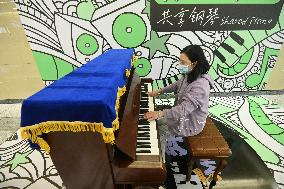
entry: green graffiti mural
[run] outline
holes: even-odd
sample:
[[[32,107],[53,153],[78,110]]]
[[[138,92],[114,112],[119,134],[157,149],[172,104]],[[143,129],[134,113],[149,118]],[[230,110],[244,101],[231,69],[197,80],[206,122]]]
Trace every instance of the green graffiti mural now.
[[[259,73],[254,73],[249,76],[248,77],[246,80],[246,85],[248,88],[252,88],[257,86],[261,84],[263,81],[264,77],[267,72],[267,66],[269,63],[269,58],[272,56],[277,57],[278,55],[279,50],[277,50],[266,48],[264,54],[264,55],[261,66]],[[266,79],[265,83],[267,81]]]
[[[45,53],[34,51],[33,50],[33,55],[35,59],[35,61],[39,69],[41,76],[44,81],[53,81],[59,79],[69,73],[76,69],[76,67],[62,59],[59,58]],[[48,71],[48,72],[46,71],[47,69]]]
[[[91,55],[97,52],[98,50],[98,42],[95,37],[91,36],[93,35],[86,34],[82,34],[77,38],[76,45],[77,48],[82,54],[87,55]]]
[[[78,4],[77,9],[77,14],[79,18],[87,20],[91,20],[93,13],[98,7],[95,3],[95,6],[91,0],[86,0],[88,1],[83,1]]]
[[[278,142],[283,145],[284,145],[284,129],[280,127],[274,123],[269,118],[264,112],[261,108],[261,105],[268,105],[268,104],[267,100],[261,98],[253,97],[248,97],[249,106],[250,114],[255,121],[262,130],[269,135]]]
[[[229,127],[235,131],[253,148],[262,159],[264,162],[268,162],[276,164],[280,164],[281,163],[279,158],[276,154],[276,153],[271,150],[267,147],[259,142],[252,134],[248,133],[244,127],[244,126],[240,125],[232,120],[231,120],[224,116],[228,114],[235,111],[237,116],[238,116],[238,112],[237,114],[238,109],[230,107],[226,104],[219,103],[227,99],[223,98],[211,98],[212,101],[216,101],[216,104],[212,105],[209,109],[209,111],[212,117],[222,122]]]
[[[145,42],[142,46],[148,48],[150,51],[150,58],[152,58],[155,54],[158,50],[159,51],[166,54],[167,55],[169,55],[169,52],[166,46],[166,41],[169,39],[170,35],[166,35],[159,37],[157,33],[155,31],[151,31],[151,38],[150,40]]]
[[[143,20],[140,16],[132,13],[123,13],[116,18],[113,24],[112,31],[113,31],[113,35],[118,44],[119,44],[123,47],[127,48],[136,47],[140,45],[145,41],[147,29]]]
[[[283,31],[283,27],[284,21],[280,19],[277,25],[273,29],[269,30],[257,31],[253,30],[243,31],[239,31],[231,32],[229,37],[225,40],[215,52],[217,54],[211,67],[210,74],[216,79],[221,75],[217,72],[219,71],[223,74],[232,77],[236,76],[240,73],[245,69],[249,62],[247,58],[250,54],[252,57],[252,47],[254,46],[268,37],[279,32],[279,31]],[[269,56],[273,55],[277,57],[278,55],[279,49],[270,50],[274,52],[273,53],[268,50],[271,54],[266,54],[262,62],[263,62],[261,67],[260,74],[253,74],[250,78],[246,80],[246,84],[247,88],[252,88],[260,84],[263,79],[265,75],[268,71],[266,65],[268,64],[268,60]],[[231,52],[224,48],[229,46],[233,48]],[[279,17],[284,19],[283,8]],[[245,56],[245,63],[242,58],[239,62],[238,60],[243,57],[241,56]]]
[[[142,77],[148,75],[151,69],[151,64],[148,59],[144,58],[139,58],[135,63],[135,65],[134,66],[137,73],[140,77]]]
[[[234,0],[221,0],[217,1],[203,0],[202,1],[198,0],[193,0],[189,1],[185,0],[155,0],[157,3],[162,4],[234,4],[238,3],[239,4],[275,4],[279,2],[281,0],[238,0],[237,2]]]
[[[190,44],[197,44],[202,47],[211,66],[209,73],[215,81],[212,91],[217,92],[250,91],[263,90],[269,79],[284,39],[284,10],[283,6],[275,25],[272,29],[240,30],[230,29],[222,31],[206,30],[168,32],[160,32],[154,31],[151,22],[150,8],[153,1],[147,0],[126,0],[60,1],[46,3],[42,0],[21,1],[15,0],[16,4],[34,57],[43,81],[53,82],[76,69],[111,48],[127,48],[134,47],[139,58],[135,65],[136,71],[140,77],[148,77],[153,79],[153,89],[162,88],[178,80],[181,76],[177,68],[179,61],[179,54],[182,48]],[[283,108],[277,107],[263,98],[251,97],[231,97],[225,98],[215,97],[210,99],[210,116],[226,125],[230,129],[236,131],[243,140],[252,147],[275,175],[279,175],[283,175],[283,160],[284,156],[283,133],[283,118],[276,112],[284,112]],[[280,0],[222,0],[218,1],[200,0],[155,0],[159,4],[174,4],[182,6],[183,4],[202,5],[233,5],[237,4],[244,5],[282,5]],[[156,99],[156,104],[161,105],[174,106],[174,98],[166,98]],[[275,176],[277,183],[283,187],[284,181]],[[171,25],[165,20],[165,24]]]

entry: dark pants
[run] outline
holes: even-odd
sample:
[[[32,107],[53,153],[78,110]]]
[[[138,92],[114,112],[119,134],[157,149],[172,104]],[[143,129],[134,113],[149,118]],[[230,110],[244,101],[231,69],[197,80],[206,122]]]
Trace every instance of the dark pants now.
[[[176,189],[178,184],[185,184],[186,182],[186,176],[188,172],[188,166],[187,166],[189,159],[190,156],[187,149],[187,145],[184,141],[184,138],[180,137],[172,137],[168,139],[167,138],[166,146],[165,161],[167,172],[167,177],[165,183],[166,188],[169,189]]]

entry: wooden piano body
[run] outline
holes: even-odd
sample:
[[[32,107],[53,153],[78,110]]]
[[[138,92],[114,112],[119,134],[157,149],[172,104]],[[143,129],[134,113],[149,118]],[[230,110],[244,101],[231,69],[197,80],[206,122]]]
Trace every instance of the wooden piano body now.
[[[116,138],[115,145],[105,144],[100,133],[86,132],[75,133],[69,132],[52,132],[44,135],[44,137],[50,146],[51,149],[50,154],[53,162],[67,189],[108,189],[117,188],[136,185],[158,185],[164,182],[166,175],[165,169],[160,151],[159,155],[140,155],[136,154],[137,128],[138,128],[140,93],[141,80],[132,68],[130,76],[127,82],[127,91],[121,99],[119,114],[120,128],[115,134]],[[151,82],[152,81],[148,79],[141,82]]]

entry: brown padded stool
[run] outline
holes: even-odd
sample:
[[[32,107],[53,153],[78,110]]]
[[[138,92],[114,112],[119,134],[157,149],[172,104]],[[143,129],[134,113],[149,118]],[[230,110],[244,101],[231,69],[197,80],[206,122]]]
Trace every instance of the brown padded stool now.
[[[209,189],[213,189],[211,188],[216,185],[217,177],[218,173],[222,171],[225,167],[227,165],[227,161],[226,159],[232,154],[231,150],[228,145],[224,138],[216,127],[212,120],[209,118],[207,118],[205,126],[202,132],[197,135],[187,137],[187,141],[189,150],[191,154],[190,159],[188,163],[188,170],[187,181],[191,180],[190,179],[193,166],[195,159],[219,159],[220,161],[218,165],[213,174],[213,180],[210,182]]]

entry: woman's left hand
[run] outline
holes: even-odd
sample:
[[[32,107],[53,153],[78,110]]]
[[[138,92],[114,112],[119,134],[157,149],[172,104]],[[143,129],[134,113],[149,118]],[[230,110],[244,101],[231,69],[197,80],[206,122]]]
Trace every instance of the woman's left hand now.
[[[144,114],[144,118],[148,120],[149,121],[150,121],[161,118],[163,115],[162,116],[163,112],[155,111],[150,111],[152,112],[148,112]]]

